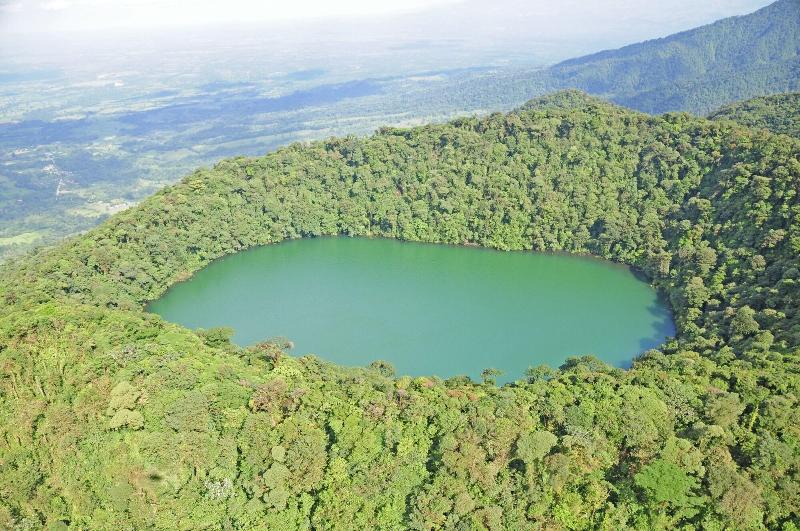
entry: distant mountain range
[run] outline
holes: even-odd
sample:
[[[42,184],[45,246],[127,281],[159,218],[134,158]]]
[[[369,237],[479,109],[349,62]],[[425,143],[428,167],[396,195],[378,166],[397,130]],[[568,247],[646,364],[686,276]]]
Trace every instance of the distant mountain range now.
[[[685,111],[703,115],[731,102],[776,93],[800,90],[800,0],[780,0],[749,15],[726,18],[711,24],[663,38],[652,40],[565,61],[543,70],[528,70],[511,74],[487,75],[480,79],[467,80],[456,93],[465,95],[472,103],[480,103],[485,107],[518,105],[534,96],[561,89],[576,88],[630,108],[654,114],[672,111]]]
[[[800,0],[780,0],[747,16],[727,18],[712,24],[666,37],[563,62],[547,71],[553,82],[563,87],[578,88],[628,107],[651,113],[681,110],[704,114],[725,103],[772,93],[800,89]]]

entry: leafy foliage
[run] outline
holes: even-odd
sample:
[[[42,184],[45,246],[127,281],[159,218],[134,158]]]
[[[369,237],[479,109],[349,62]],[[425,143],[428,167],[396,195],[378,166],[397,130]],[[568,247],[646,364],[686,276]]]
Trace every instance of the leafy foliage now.
[[[341,71],[322,76],[313,87],[270,76],[267,83],[216,83],[180,88],[172,96],[161,92],[163,77],[172,74],[146,63],[133,63],[147,89],[145,94],[127,93],[125,98],[87,116],[75,117],[73,105],[56,87],[41,103],[59,109],[56,119],[41,120],[50,113],[36,105],[33,119],[24,119],[24,101],[6,104],[8,114],[0,127],[0,260],[88,229],[194,167],[237,154],[257,154],[295,140],[334,134],[365,134],[385,123],[438,122],[457,115],[515,108],[535,96],[562,89],[579,89],[647,113],[682,111],[704,115],[725,104],[751,97],[800,90],[800,0],[780,0],[747,16],[727,18],[710,25],[662,38],[575,58],[547,68],[470,68],[421,74],[396,65],[398,75],[340,81]],[[24,85],[11,85],[9,96],[24,90]],[[241,62],[256,63],[261,59],[236,56]],[[99,76],[110,68],[94,65]],[[279,92],[280,96],[264,97],[265,92]],[[292,55],[286,69],[297,60]]]
[[[711,114],[709,118],[714,120],[729,119],[746,126],[763,128],[775,133],[784,134],[800,138],[800,93],[779,94],[756,98],[726,106]]]
[[[286,148],[259,158],[236,158],[197,172],[82,236],[5,264],[0,280],[0,521],[4,527],[147,528],[546,528],[796,528],[800,511],[800,365],[800,159],[800,141],[759,130],[677,114],[654,117],[625,110],[573,92],[546,97],[514,112],[410,129],[387,128],[368,138],[339,138]],[[672,302],[678,337],[637,359],[630,370],[613,369],[592,358],[572,358],[559,369],[531,368],[529,378],[503,387],[461,379],[395,378],[385,362],[353,370],[284,352],[291,342],[276,339],[245,349],[229,343],[229,330],[189,331],[143,311],[145,304],[217,257],[255,245],[317,235],[359,235],[515,249],[588,253],[633,265]]]

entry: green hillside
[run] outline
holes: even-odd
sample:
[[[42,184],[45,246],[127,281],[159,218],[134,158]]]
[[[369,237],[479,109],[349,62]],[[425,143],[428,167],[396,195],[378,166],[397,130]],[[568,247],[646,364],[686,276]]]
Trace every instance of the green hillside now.
[[[798,529],[800,510],[800,141],[724,121],[711,121],[677,113],[654,118],[569,92],[547,97],[515,112],[409,129],[386,128],[367,138],[339,138],[288,147],[262,157],[232,159],[198,171],[84,235],[5,264],[0,277],[0,525],[5,528],[98,529],[434,529]],[[590,357],[572,359],[559,369],[531,368],[527,378],[503,387],[456,378],[393,378],[386,366],[347,370],[270,342],[243,349],[229,343],[227,330],[190,331],[144,312],[142,306],[217,257],[256,245],[318,235],[358,235],[514,249],[587,253],[636,266],[669,299],[678,329],[677,337],[640,357],[629,371],[611,368]]]
[[[488,74],[482,78],[468,80],[448,93],[447,98],[462,97],[469,105],[487,108],[518,104],[534,95],[561,89],[579,89],[630,108],[653,114],[682,110],[703,116],[726,104],[749,98],[783,92],[800,90],[800,0],[779,0],[749,15],[723,19],[715,23],[665,37],[568,60],[544,70],[524,71],[508,75]]]
[[[57,114],[41,109],[41,117],[0,122],[0,260],[93,227],[112,214],[138,201],[193,168],[238,154],[260,154],[292,142],[346,133],[365,134],[386,123],[409,124],[441,121],[453,116],[511,110],[536,96],[570,88],[586,91],[630,108],[656,114],[671,111],[685,111],[704,116],[726,104],[757,96],[800,90],[800,0],[780,0],[758,11],[659,39],[576,58],[548,68],[473,68],[416,73],[407,64],[393,76],[345,69],[349,74],[333,69],[317,81],[287,82],[272,87],[271,77],[231,85],[210,83],[191,88],[185,86],[166,99],[154,98],[170,73],[169,61],[140,80],[148,90],[126,98],[122,107],[103,104],[83,118],[66,95],[74,84],[57,82],[45,98]],[[17,104],[11,99],[7,106],[13,117],[26,97]],[[86,102],[102,97],[90,89]],[[26,88],[9,85],[9,96]],[[133,69],[151,71],[145,62]]]
[[[666,37],[564,62],[550,69],[549,73],[559,86],[577,88],[602,96],[622,105],[651,113],[681,110],[704,114],[725,103],[776,92],[800,89],[800,0],[780,0],[750,15],[727,18],[710,25]]]
[[[708,117],[714,120],[729,119],[750,127],[764,128],[775,133],[788,135],[800,138],[800,93],[788,93],[756,98],[724,107],[713,113]]]

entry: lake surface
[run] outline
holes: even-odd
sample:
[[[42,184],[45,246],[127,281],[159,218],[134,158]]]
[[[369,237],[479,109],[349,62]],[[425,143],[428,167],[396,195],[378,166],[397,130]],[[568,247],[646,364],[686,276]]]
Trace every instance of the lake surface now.
[[[185,282],[177,284],[148,308],[166,319],[192,328],[226,326],[235,328],[234,342],[245,346],[270,337],[284,336],[295,342],[294,355],[313,353],[330,361],[349,366],[365,366],[378,359],[390,361],[401,375],[470,376],[478,380],[482,368],[493,367],[504,371],[498,383],[522,378],[527,367],[547,364],[556,368],[570,355],[592,354],[615,366],[626,367],[634,356],[658,345],[675,331],[668,308],[660,301],[655,290],[624,267],[601,260],[564,255],[512,252],[375,239],[341,237],[296,240],[249,250],[217,260]]]

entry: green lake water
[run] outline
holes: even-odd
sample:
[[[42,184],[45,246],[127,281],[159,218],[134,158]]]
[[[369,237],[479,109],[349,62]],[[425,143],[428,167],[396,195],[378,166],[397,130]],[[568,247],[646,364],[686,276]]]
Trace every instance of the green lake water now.
[[[148,308],[170,321],[192,328],[234,327],[234,342],[245,346],[270,337],[283,336],[295,342],[294,355],[312,354],[343,365],[363,367],[376,360],[387,360],[396,367],[398,375],[478,376],[483,368],[494,367],[504,371],[498,383],[522,378],[527,367],[547,364],[556,368],[572,355],[592,354],[614,366],[626,367],[634,356],[657,345],[676,332],[667,307],[660,301],[655,290],[624,267],[601,260],[573,256],[501,251],[388,240],[340,237],[296,240],[249,250],[220,259],[173,288]]]

